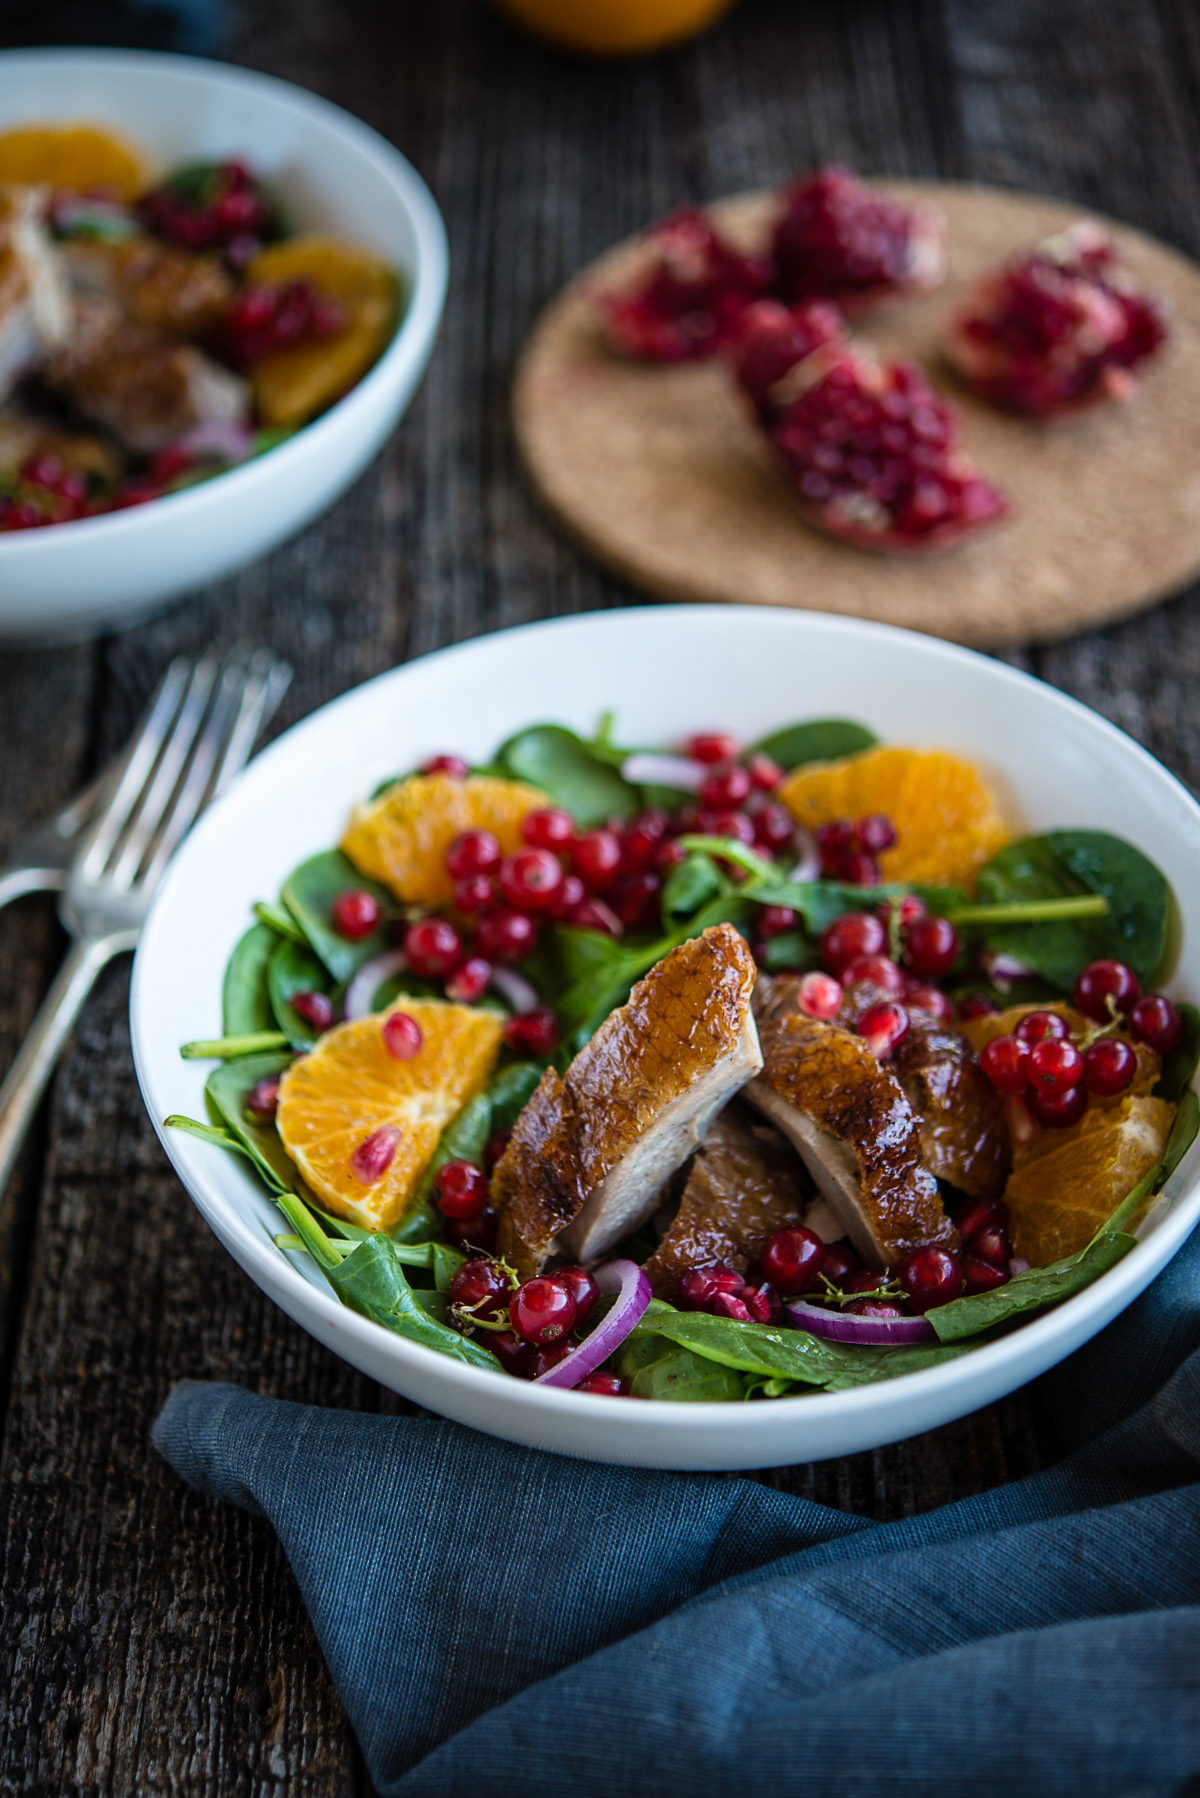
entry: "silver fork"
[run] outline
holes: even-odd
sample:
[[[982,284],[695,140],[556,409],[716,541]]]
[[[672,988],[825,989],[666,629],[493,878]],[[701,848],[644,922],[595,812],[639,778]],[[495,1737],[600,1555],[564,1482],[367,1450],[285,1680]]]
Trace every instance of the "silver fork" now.
[[[92,823],[81,834],[59,906],[60,917],[73,943],[0,1090],[0,1197],[1,1201],[32,1117],[88,992],[108,960],[135,946],[150,903],[176,848],[202,808],[234,778],[249,756],[263,719],[279,700],[292,672],[264,650],[250,656],[236,650],[222,665],[212,652],[193,665],[181,657],[169,666],[141,729],[116,767]]]

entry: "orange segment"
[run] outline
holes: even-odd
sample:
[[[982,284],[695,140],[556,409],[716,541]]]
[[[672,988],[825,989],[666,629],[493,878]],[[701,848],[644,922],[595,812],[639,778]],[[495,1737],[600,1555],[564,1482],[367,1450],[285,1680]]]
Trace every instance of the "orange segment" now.
[[[459,779],[445,774],[417,775],[400,783],[370,804],[357,808],[340,847],[362,872],[384,884],[404,903],[441,907],[452,903],[455,883],[445,868],[445,852],[458,833],[472,828],[492,831],[506,854],[522,846],[521,823],[528,813],[548,804],[544,793],[518,782],[483,775]]]
[[[503,1021],[497,1014],[440,1001],[403,999],[389,1010],[407,1012],[421,1028],[423,1044],[413,1060],[397,1061],[385,1049],[381,1026],[384,1014],[348,1022],[330,1030],[288,1068],[281,1079],[276,1123],[284,1146],[312,1190],[332,1212],[371,1230],[387,1229],[402,1216],[448,1122],[484,1085],[495,1063],[502,1039]],[[364,1183],[353,1172],[352,1158],[368,1138],[385,1126],[399,1132],[390,1164],[374,1182]]]
[[[143,155],[132,144],[110,129],[82,124],[59,126],[49,124],[14,128],[0,134],[0,182],[47,184],[56,188],[80,191],[104,189],[123,202],[133,199],[144,184],[145,170]]]
[[[1110,1109],[1093,1104],[1079,1122],[1065,1130],[1042,1132],[1040,1152],[1013,1169],[1004,1196],[1010,1212],[1015,1252],[1039,1267],[1082,1250],[1108,1216],[1163,1154],[1175,1109],[1164,1100],[1145,1096],[1124,1096]]]
[[[321,296],[336,302],[345,317],[345,326],[332,336],[306,339],[273,352],[255,364],[250,376],[261,421],[272,426],[300,425],[344,393],[369,369],[381,352],[397,312],[398,284],[394,274],[371,252],[328,236],[312,234],[295,237],[262,250],[249,265],[248,278],[253,284],[280,285],[303,280]]]
[[[785,779],[777,793],[800,823],[811,830],[828,823],[882,813],[892,819],[899,841],[879,858],[883,880],[935,885],[955,885],[971,891],[980,869],[1012,836],[988,787],[974,764],[942,751],[928,751],[896,746],[883,746],[837,761],[801,766]]]

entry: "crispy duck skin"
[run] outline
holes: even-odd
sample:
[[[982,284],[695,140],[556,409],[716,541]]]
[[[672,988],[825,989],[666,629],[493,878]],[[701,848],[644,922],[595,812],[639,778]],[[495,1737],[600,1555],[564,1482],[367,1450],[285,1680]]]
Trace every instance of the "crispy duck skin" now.
[[[747,1087],[746,1096],[788,1135],[865,1262],[876,1267],[888,1267],[911,1249],[926,1243],[954,1244],[957,1235],[942,1208],[935,1179],[923,1161],[919,1120],[894,1071],[876,1058],[864,1040],[839,1024],[811,1018],[795,1009],[795,981],[761,978],[755,999],[764,1059],[763,1073]]]
[[[524,1276],[537,1270],[558,1250],[580,1261],[595,1261],[650,1214],[663,1184],[697,1146],[716,1112],[762,1065],[751,1002],[756,967],[744,941],[730,925],[718,925],[671,951],[635,986],[627,1003],[609,1016],[571,1064],[558,1087],[548,1074],[517,1122],[512,1139],[493,1176],[493,1202],[500,1215],[499,1250]]]
[[[692,1164],[676,1215],[654,1255],[643,1265],[656,1296],[675,1303],[679,1295],[679,1278],[687,1269],[722,1264],[745,1272],[757,1261],[770,1234],[804,1222],[810,1191],[797,1155],[736,1099],[715,1118]]]
[[[0,184],[0,400],[4,399],[18,380],[34,369],[49,352],[66,340],[70,324],[70,299],[60,260],[42,222],[46,190],[33,186]]]
[[[236,291],[233,278],[217,259],[140,235],[115,244],[80,238],[64,245],[62,254],[74,293],[114,300],[132,321],[184,337],[198,337],[218,325]]]

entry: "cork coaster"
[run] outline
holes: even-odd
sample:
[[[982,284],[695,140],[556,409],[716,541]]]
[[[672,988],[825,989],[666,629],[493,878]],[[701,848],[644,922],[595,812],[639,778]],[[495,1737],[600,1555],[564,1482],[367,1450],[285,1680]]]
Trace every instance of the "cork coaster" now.
[[[1014,419],[973,400],[939,358],[947,319],[968,283],[982,271],[1082,216],[1079,208],[1020,194],[952,184],[885,183],[888,194],[941,205],[949,225],[949,278],[939,291],[858,328],[883,354],[917,359],[963,411],[963,441],[984,473],[1009,496],[1014,511],[1000,526],[941,555],[908,560],[866,553],[824,537],[801,521],[781,472],[723,368],[715,363],[664,366],[623,361],[604,346],[588,289],[628,277],[645,250],[626,242],[587,269],[543,313],[522,356],[513,396],[517,436],[536,487],[557,516],[595,555],[638,585],[665,598],[786,606],[861,616],[988,648],[1062,637],[1130,615],[1187,585],[1200,574],[1200,267],[1132,228],[1105,220],[1137,278],[1172,301],[1172,339],[1134,400],[1054,427]],[[718,202],[712,215],[740,241],[762,240],[774,201],[758,193]]]

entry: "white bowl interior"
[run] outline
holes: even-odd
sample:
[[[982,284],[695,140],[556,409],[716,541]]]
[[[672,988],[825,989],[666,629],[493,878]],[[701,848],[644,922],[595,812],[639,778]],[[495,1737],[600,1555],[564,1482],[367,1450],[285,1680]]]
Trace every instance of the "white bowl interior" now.
[[[321,710],[267,750],[184,844],[145,930],[135,966],[132,1005],[135,1057],[146,1101],[174,1164],[206,1218],[253,1278],[320,1339],[390,1387],[463,1422],[535,1446],[590,1458],[675,1467],[740,1467],[816,1459],[881,1444],[949,1420],[1012,1390],[1080,1345],[1142,1290],[1200,1217],[1200,1145],[1177,1170],[1133,1254],[1085,1293],[997,1343],[924,1373],[855,1391],[743,1406],[606,1403],[474,1372],[390,1334],[340,1307],[311,1263],[275,1249],[278,1215],[238,1159],[161,1125],[173,1111],[203,1118],[206,1065],[179,1060],[179,1043],[218,1032],[222,969],[258,898],[273,898],[295,862],[338,839],[351,805],[382,779],[444,749],[481,759],[518,725],[552,719],[589,731],[609,707],[617,712],[617,740],[664,747],[701,728],[729,729],[748,741],[799,718],[842,716],[866,722],[885,740],[948,748],[975,757],[992,777],[1020,828],[1093,827],[1126,836],[1159,862],[1180,900],[1182,929],[1173,991],[1200,993],[1200,904],[1193,875],[1200,853],[1200,806],[1159,764],[1112,726],[1047,686],[983,657],[919,636],[841,619],[736,608],[663,607],[610,613],[525,627],[441,652],[380,677]]]

